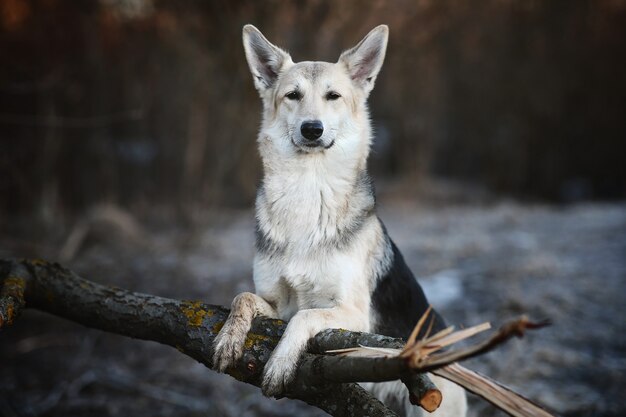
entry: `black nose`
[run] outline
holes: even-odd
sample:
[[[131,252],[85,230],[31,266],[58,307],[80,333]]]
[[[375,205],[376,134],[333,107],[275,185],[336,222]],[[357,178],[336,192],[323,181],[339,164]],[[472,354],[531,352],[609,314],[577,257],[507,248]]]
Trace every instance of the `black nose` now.
[[[307,139],[312,141],[318,139],[322,136],[323,132],[323,125],[321,121],[317,120],[311,121],[306,121],[302,123],[301,128],[301,133],[303,137]]]

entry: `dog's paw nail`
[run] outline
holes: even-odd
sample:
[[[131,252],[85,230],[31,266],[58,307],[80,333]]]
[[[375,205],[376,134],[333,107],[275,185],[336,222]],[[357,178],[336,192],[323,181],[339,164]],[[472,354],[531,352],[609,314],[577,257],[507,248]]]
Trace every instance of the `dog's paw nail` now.
[[[214,356],[213,361],[213,369],[221,373],[223,373],[229,365],[227,361],[222,357],[218,356]]]
[[[278,396],[284,391],[284,387],[281,381],[275,378],[269,379],[265,378],[263,382],[262,387],[262,392],[265,396],[269,397],[273,397]]]
[[[214,345],[213,368],[220,372],[224,372],[229,367],[235,364],[238,359],[243,355],[243,342],[240,342],[239,338],[230,336],[221,336],[221,333],[216,339]]]
[[[287,387],[295,375],[294,376],[295,364],[291,363],[288,359],[283,358],[283,359],[270,358],[270,360],[266,366],[261,387],[264,395],[270,397],[276,397],[280,396],[285,392]]]

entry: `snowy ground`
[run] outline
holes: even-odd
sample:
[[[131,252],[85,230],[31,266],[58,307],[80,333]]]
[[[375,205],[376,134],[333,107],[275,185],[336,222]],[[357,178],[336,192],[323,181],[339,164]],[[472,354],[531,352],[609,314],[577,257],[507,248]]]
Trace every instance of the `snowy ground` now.
[[[590,204],[562,207],[500,203],[478,206],[421,206],[396,201],[381,205],[380,214],[432,302],[452,324],[469,325],[489,320],[496,325],[521,314],[553,320],[553,326],[511,343],[497,352],[466,362],[466,366],[481,371],[566,416],[626,416],[626,225],[626,204]],[[0,332],[0,416],[316,416],[325,415],[320,411],[295,401],[264,399],[256,389],[209,370],[171,348],[91,330],[36,311],[27,311],[13,327]],[[66,264],[84,277],[102,283],[175,298],[202,299],[210,303],[228,305],[236,293],[253,288],[250,280],[253,236],[252,213],[248,211],[218,215],[211,224],[184,232],[173,226],[148,227],[147,244],[132,244],[126,241],[91,238],[73,262]],[[15,242],[21,239],[0,237],[0,257],[35,255],[53,256],[58,248],[45,241],[30,246]],[[503,416],[479,399],[471,398],[472,416]]]

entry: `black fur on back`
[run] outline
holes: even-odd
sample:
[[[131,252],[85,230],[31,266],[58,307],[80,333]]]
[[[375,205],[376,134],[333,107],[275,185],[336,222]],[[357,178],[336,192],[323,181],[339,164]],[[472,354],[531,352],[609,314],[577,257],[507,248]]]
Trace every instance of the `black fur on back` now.
[[[406,340],[422,315],[428,308],[429,304],[421,287],[406,264],[402,255],[393,241],[389,238],[393,253],[393,259],[387,272],[377,280],[377,285],[372,294],[372,307],[377,313],[378,319],[373,332],[380,334],[402,338]],[[419,336],[423,336],[427,330],[433,318],[434,321],[431,334],[446,327],[443,318],[433,309]]]

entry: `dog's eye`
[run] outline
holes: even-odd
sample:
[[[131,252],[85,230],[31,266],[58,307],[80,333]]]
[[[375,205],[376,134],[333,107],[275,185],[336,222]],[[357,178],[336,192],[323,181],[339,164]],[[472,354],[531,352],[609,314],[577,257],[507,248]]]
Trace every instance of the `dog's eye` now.
[[[326,99],[329,100],[336,100],[340,98],[342,96],[336,92],[332,91],[326,94]]]
[[[300,92],[296,91],[292,91],[288,93],[284,96],[290,100],[299,100],[302,96]]]

